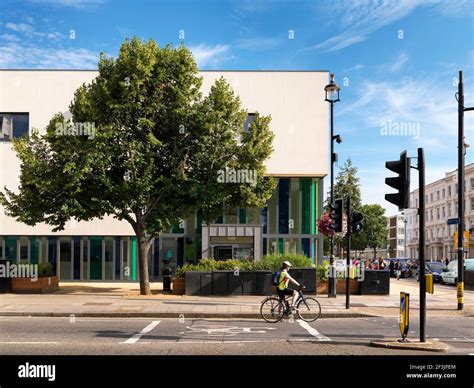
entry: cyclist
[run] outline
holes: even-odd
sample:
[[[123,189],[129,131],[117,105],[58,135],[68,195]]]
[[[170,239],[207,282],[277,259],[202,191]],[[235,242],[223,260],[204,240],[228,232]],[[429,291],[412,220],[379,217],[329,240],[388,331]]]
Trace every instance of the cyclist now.
[[[297,299],[298,293],[297,291],[288,287],[289,282],[290,282],[301,288],[304,287],[294,279],[293,279],[289,273],[289,270],[292,265],[289,261],[284,261],[282,264],[281,271],[279,279],[277,292],[281,301],[285,303],[285,295],[292,295],[292,299],[290,308],[290,312],[295,309],[295,303]]]

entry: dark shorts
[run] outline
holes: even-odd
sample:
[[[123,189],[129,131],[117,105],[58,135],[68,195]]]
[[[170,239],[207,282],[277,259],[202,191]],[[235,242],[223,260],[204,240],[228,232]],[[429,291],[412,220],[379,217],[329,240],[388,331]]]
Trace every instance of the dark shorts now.
[[[285,296],[292,295],[293,295],[294,290],[290,288],[287,288],[283,290],[278,289],[277,291],[280,299],[282,300],[285,299]]]

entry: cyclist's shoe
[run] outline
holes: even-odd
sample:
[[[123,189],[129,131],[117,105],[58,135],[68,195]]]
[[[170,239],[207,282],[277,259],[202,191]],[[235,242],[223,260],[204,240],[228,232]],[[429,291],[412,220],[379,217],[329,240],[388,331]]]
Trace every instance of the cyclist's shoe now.
[[[287,308],[285,311],[286,316],[287,315],[291,315],[292,313],[292,309],[291,308]]]

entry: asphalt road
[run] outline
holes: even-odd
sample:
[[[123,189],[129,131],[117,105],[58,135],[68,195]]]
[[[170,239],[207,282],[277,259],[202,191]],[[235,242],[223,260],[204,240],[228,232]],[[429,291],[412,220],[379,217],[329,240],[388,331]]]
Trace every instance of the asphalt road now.
[[[324,319],[308,324],[296,319],[271,325],[262,320],[226,319],[166,319],[76,318],[0,317],[0,355],[114,355],[118,354],[143,355],[212,355],[293,354],[316,355],[417,354],[439,354],[430,352],[381,349],[368,346],[372,339],[395,338],[399,336],[398,322],[396,318]],[[449,354],[474,354],[474,340],[473,336],[474,318],[430,318],[427,323],[427,338],[435,338],[450,345]],[[409,337],[416,338],[418,333],[417,320],[412,318]]]

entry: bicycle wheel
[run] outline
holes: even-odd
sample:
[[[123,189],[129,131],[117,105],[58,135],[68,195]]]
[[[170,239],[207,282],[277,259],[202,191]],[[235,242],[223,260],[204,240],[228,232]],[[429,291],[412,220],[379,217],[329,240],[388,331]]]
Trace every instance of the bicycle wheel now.
[[[312,322],[316,320],[320,317],[321,313],[321,307],[319,302],[315,298],[309,297],[304,297],[304,299],[301,299],[297,306],[297,311],[298,317],[304,321],[308,322]]]
[[[268,297],[262,302],[260,310],[261,317],[266,321],[270,323],[274,323],[278,322],[283,318],[285,309],[279,298],[275,297]]]

